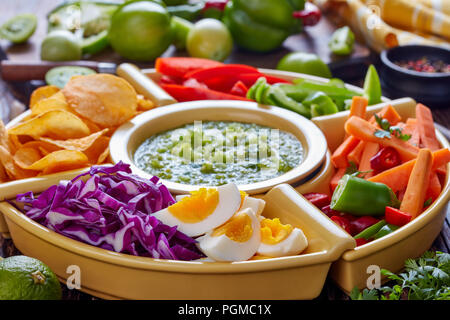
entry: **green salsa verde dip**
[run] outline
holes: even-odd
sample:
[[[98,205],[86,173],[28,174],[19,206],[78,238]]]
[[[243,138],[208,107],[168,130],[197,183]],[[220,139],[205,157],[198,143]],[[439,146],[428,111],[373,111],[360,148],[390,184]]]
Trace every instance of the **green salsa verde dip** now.
[[[262,181],[277,177],[289,171],[301,163],[304,156],[304,150],[299,140],[290,133],[256,124],[222,121],[200,121],[154,135],[143,142],[137,149],[134,155],[134,161],[138,167],[148,173],[166,180],[183,184],[217,186],[232,182],[239,184],[248,184]]]

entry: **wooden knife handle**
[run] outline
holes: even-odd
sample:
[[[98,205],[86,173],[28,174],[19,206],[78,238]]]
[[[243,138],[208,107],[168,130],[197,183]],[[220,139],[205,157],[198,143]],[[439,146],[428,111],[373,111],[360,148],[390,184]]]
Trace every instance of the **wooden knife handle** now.
[[[2,60],[0,64],[0,72],[1,78],[5,81],[17,81],[40,80],[44,80],[47,71],[54,67],[61,66],[78,66],[91,68],[98,72],[99,63],[94,61],[67,61],[63,62],[33,61],[18,61]]]

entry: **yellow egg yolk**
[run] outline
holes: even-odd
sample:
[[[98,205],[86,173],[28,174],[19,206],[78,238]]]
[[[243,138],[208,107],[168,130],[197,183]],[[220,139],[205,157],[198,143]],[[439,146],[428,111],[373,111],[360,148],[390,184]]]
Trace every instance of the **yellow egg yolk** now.
[[[219,202],[219,193],[216,189],[210,188],[200,188],[199,190],[191,192],[191,196],[185,197],[176,203],[169,207],[168,206],[168,211],[179,220],[186,223],[196,223],[202,221],[214,212]]]
[[[244,242],[248,241],[251,237],[253,232],[251,218],[246,214],[240,214],[234,216],[224,224],[220,226],[213,231],[212,236],[219,236],[224,234],[230,239],[237,242]]]
[[[282,241],[287,238],[294,228],[289,224],[283,225],[278,218],[270,219],[265,218],[261,222],[261,242],[265,244],[273,245],[278,243]]]
[[[244,191],[240,191],[241,202],[240,207],[241,208],[243,204],[244,200],[247,195],[248,194]]]

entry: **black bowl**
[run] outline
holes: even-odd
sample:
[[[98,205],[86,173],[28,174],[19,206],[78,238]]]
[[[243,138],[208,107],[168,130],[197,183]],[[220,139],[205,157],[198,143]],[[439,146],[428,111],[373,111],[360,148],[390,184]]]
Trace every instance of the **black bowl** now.
[[[383,93],[391,98],[410,97],[430,107],[450,107],[450,73],[429,73],[410,70],[399,66],[393,62],[403,61],[416,60],[426,57],[431,61],[440,60],[450,65],[450,50],[445,48],[420,45],[407,45],[405,46],[400,46],[385,50],[381,54],[381,63],[380,76],[383,89]]]

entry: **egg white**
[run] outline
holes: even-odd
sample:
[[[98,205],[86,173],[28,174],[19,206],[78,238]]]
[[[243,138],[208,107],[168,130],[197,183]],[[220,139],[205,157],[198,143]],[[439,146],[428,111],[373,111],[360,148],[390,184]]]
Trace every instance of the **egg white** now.
[[[275,244],[266,244],[261,242],[257,250],[257,254],[265,256],[274,257],[279,257],[286,256],[295,255],[299,254],[307,248],[308,242],[306,237],[301,229],[297,228],[293,228],[291,233],[287,237],[281,241]]]

